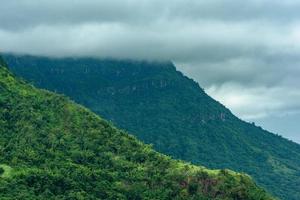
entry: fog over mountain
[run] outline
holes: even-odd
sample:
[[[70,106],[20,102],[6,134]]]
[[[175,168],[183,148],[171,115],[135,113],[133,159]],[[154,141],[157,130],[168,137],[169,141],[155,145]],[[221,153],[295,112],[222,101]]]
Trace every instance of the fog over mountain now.
[[[297,122],[300,117],[300,27],[300,1],[294,0],[281,1],[277,0],[248,0],[242,1],[234,0],[212,1],[196,0],[167,0],[163,1],[153,0],[114,0],[110,1],[94,0],[56,0],[50,1],[42,0],[38,1],[30,0],[12,0],[1,2],[0,13],[0,52],[7,52],[54,56],[85,56],[141,59],[172,60],[186,74],[199,82],[206,92],[230,108],[233,112],[243,119],[254,122],[295,141],[300,142],[299,124]]]

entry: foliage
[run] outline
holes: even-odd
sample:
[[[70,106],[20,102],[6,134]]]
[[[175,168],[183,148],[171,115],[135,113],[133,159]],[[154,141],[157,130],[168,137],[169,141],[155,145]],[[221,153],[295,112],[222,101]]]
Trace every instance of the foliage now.
[[[15,73],[34,83],[38,87],[45,88],[68,96],[78,103],[82,104],[106,119],[110,120],[119,127],[128,131],[146,143],[153,144],[155,150],[169,155],[173,157],[212,168],[226,168],[250,174],[259,184],[280,198],[287,200],[298,200],[300,196],[300,145],[268,132],[251,124],[241,121],[222,105],[211,98],[192,80],[184,76],[176,70],[173,64],[169,62],[164,63],[126,60],[101,60],[85,58],[79,59],[55,59],[26,56],[12,56],[7,55],[6,59]]]
[[[88,110],[72,102],[66,97],[43,90],[39,90],[28,84],[16,78],[5,67],[0,67],[0,166],[4,173],[0,178],[0,199],[7,199],[124,199],[239,199],[252,200],[256,199],[267,200],[272,198],[267,195],[265,191],[257,187],[249,176],[232,172],[212,171],[202,167],[198,167],[175,160],[156,152],[125,132],[118,129]]]

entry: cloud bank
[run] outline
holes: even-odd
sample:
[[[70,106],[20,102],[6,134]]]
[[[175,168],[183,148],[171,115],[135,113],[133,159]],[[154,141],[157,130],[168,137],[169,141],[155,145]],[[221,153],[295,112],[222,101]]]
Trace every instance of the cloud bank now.
[[[205,88],[207,92],[233,110],[240,117],[247,120],[258,120],[273,121],[270,119],[286,116],[297,116],[300,111],[300,64],[300,1],[290,0],[281,1],[277,0],[212,0],[208,1],[200,0],[113,0],[109,1],[99,0],[38,0],[9,0],[1,3],[0,12],[0,51],[61,57],[66,56],[86,56],[165,60],[172,60],[177,64],[180,70],[196,80]],[[282,127],[289,126],[289,138],[300,139],[297,125],[282,124]]]

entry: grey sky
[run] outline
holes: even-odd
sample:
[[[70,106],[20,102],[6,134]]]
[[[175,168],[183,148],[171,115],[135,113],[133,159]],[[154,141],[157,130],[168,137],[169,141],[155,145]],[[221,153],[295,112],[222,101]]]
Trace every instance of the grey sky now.
[[[55,56],[86,56],[173,60],[183,72],[198,81],[205,90],[211,95],[231,109],[240,117],[249,121],[253,121],[294,140],[300,142],[300,136],[298,123],[300,114],[300,11],[300,0],[225,0],[221,1],[217,0],[118,0],[105,1],[99,0],[2,0],[0,10],[0,51]]]

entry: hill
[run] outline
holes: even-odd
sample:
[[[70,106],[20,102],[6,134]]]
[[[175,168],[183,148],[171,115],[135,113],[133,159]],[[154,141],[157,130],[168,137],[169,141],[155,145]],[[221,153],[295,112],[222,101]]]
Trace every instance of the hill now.
[[[287,200],[298,200],[300,196],[300,145],[292,142],[239,119],[220,103],[208,96],[198,84],[178,71],[172,63],[168,62],[163,63],[125,60],[101,60],[85,58],[68,58],[58,59],[24,56],[12,56],[7,55],[6,59],[15,73],[32,82],[37,86],[67,95],[77,102],[84,105],[105,118],[110,120],[119,127],[132,133],[145,142],[153,145],[156,150],[174,157],[212,168],[226,168],[250,174],[259,184],[280,198]]]
[[[0,174],[0,199],[250,199],[272,199],[264,191],[256,186],[249,176],[240,174],[227,170],[210,170],[176,161],[158,153],[123,131],[118,130],[109,123],[82,107],[72,102],[67,98],[44,90],[40,90],[16,78],[7,70],[0,58]]]

